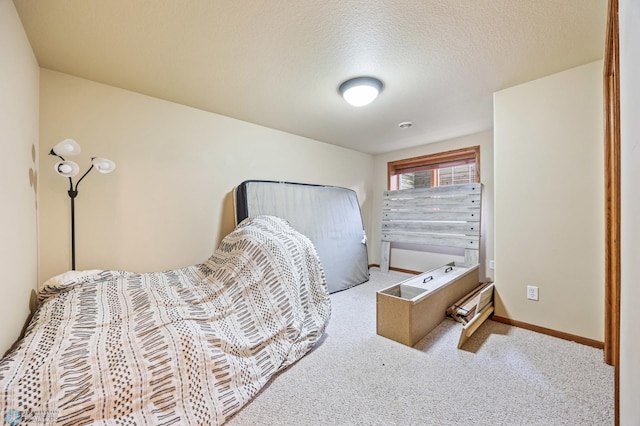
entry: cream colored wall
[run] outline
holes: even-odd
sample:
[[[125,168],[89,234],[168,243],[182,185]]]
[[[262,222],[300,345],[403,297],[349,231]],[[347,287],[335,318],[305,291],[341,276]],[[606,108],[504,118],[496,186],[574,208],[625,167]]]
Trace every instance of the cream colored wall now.
[[[4,160],[0,172],[0,196],[2,203],[0,210],[0,270],[2,274],[0,281],[0,355],[4,354],[18,337],[29,313],[29,303],[31,295],[37,284],[37,232],[36,209],[38,127],[38,66],[12,1],[0,0],[0,142]]]
[[[638,337],[638,325],[640,321],[640,312],[637,307],[637,302],[640,298],[640,251],[637,243],[640,239],[640,200],[638,189],[640,181],[640,122],[638,118],[640,114],[640,82],[637,77],[640,73],[640,53],[638,41],[640,37],[640,3],[634,0],[621,0],[619,5],[620,33],[620,69],[621,110],[621,281],[620,340],[619,386],[620,390],[620,426],[637,425],[640,420],[640,406],[638,402],[638,389],[640,389],[640,341]]]
[[[372,156],[169,102],[43,69],[41,73],[41,187],[39,192],[40,214],[40,282],[70,268],[70,239],[68,182],[54,173],[55,158],[45,155],[53,145],[64,138],[73,138],[82,146],[82,154],[76,158],[83,170],[89,166],[91,156],[107,157],[118,163],[114,174],[103,175],[93,172],[82,181],[76,201],[76,233],[77,269],[101,268],[146,271],[171,269],[204,261],[211,255],[222,237],[234,228],[232,193],[233,187],[248,179],[280,180],[341,186],[357,191],[366,224],[369,220],[371,186]]]
[[[491,130],[458,138],[377,155],[374,158],[372,223],[369,242],[370,263],[380,264],[380,239],[383,193],[387,188],[387,172],[388,162],[474,146],[480,146],[480,177],[484,187],[483,199],[480,274],[481,279],[492,278],[492,271],[488,267],[488,261],[493,259],[493,134]],[[417,271],[426,271],[442,265],[453,260],[460,261],[464,260],[463,253],[449,251],[437,253],[429,250],[443,250],[434,247],[428,248],[415,245],[406,245],[394,244],[391,253],[390,266],[392,267]]]
[[[496,315],[600,341],[604,340],[604,247],[603,242],[604,220],[602,60],[588,64],[495,93],[494,101],[495,201]],[[539,301],[527,301],[526,285],[539,286]]]

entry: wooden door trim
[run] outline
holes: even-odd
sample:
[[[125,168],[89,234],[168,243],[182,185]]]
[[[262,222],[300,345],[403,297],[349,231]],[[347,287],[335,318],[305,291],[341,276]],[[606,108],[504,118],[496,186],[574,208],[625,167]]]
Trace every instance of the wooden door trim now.
[[[618,0],[609,0],[608,9],[604,66],[604,117],[605,181],[605,339],[604,355],[605,362],[614,366],[614,377],[615,424],[619,425],[619,374],[620,320],[620,222],[620,105]]]

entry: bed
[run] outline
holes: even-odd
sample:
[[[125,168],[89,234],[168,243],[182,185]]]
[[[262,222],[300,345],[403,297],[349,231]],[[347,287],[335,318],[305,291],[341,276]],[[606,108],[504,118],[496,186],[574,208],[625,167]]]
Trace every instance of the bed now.
[[[176,270],[145,274],[117,271],[96,271],[70,279],[51,279],[39,293],[39,306],[22,339],[0,363],[0,412],[7,424],[42,423],[70,424],[207,425],[222,424],[245,405],[273,376],[305,355],[320,340],[330,316],[330,303],[323,270],[313,244],[284,220],[271,216],[260,216],[243,221],[224,239],[213,255],[203,263]]]

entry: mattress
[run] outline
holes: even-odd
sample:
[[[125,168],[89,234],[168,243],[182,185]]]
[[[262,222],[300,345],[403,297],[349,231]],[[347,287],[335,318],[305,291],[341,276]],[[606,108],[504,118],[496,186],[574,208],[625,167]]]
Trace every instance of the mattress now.
[[[326,275],[327,287],[330,293],[346,289],[369,280],[368,260],[366,240],[357,194],[352,190],[340,187],[283,182],[250,180],[242,183],[235,189],[234,199],[236,212],[236,222],[239,223],[246,218],[261,215],[271,215],[283,218],[295,229],[308,237],[316,248]]]

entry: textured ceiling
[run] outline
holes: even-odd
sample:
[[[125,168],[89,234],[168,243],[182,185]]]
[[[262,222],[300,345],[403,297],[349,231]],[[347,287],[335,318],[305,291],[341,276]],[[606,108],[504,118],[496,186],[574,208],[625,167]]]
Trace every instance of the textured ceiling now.
[[[168,0],[14,0],[16,6],[40,66],[65,73],[364,152],[379,153],[478,132],[492,128],[492,92],[603,58],[606,8],[606,0]],[[368,74],[384,81],[385,88],[375,103],[358,108],[346,104],[336,91],[340,83],[349,78]],[[415,124],[411,129],[399,129],[397,123],[409,120]]]

